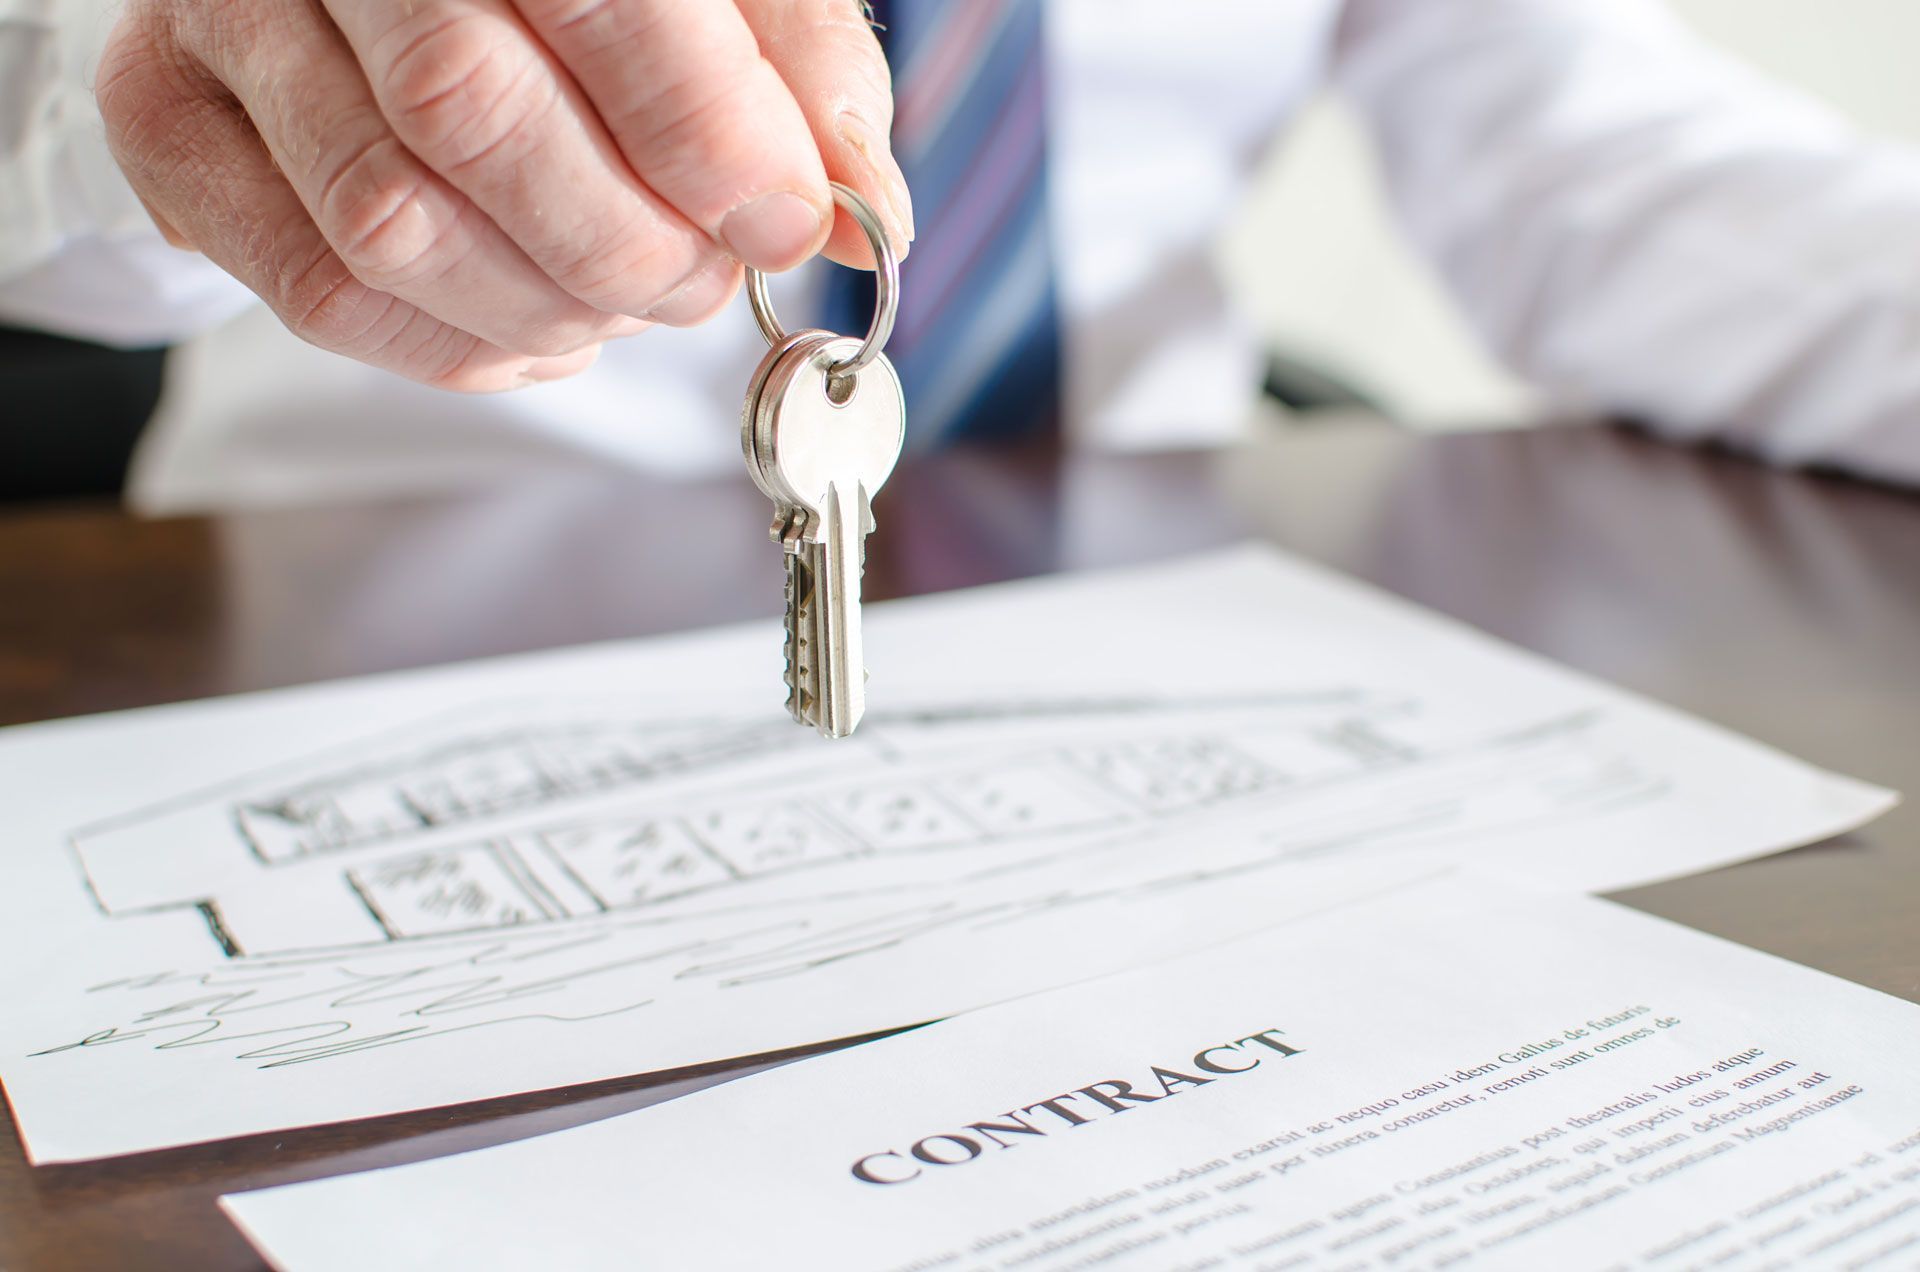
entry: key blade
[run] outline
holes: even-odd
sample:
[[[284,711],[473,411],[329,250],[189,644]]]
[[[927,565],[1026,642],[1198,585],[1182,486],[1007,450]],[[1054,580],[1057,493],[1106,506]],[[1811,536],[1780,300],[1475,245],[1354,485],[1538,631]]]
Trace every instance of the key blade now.
[[[815,609],[820,645],[813,651],[817,667],[817,727],[824,736],[836,738],[850,736],[864,714],[866,677],[860,615],[865,532],[868,519],[865,495],[858,487],[844,494],[836,484],[828,487],[817,549],[818,574],[814,581]]]
[[[785,683],[788,690],[787,707],[793,719],[800,724],[815,725],[817,720],[818,686],[816,672],[816,602],[813,592],[812,554],[804,545],[786,554],[787,576],[785,626]]]

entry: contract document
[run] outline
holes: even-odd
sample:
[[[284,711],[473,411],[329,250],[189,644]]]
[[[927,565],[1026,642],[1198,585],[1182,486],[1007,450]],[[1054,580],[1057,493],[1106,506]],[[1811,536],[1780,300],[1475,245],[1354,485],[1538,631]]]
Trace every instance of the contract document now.
[[[1445,877],[1169,962],[1028,998],[741,1080],[600,1123],[438,1161],[226,1198],[221,1203],[274,1265],[297,1272],[394,1268],[1010,1269],[1339,1267],[1556,1269],[1913,1267],[1920,1254],[1920,1007],[1596,899],[1528,894]]]
[[[1143,569],[1016,584],[871,608],[871,709],[857,736],[829,744],[780,711],[777,625],[589,648],[8,730],[0,738],[8,887],[0,890],[0,1075],[30,1156],[39,1163],[98,1157],[657,1071],[897,1028],[1199,948],[1451,862],[1569,892],[1627,886],[1821,839],[1872,818],[1893,796],[1586,679],[1389,597],[1266,551],[1247,549]]]

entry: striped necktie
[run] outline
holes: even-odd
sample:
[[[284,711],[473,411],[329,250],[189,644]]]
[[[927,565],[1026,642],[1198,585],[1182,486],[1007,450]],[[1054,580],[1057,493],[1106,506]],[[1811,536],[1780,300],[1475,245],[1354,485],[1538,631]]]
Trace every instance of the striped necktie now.
[[[896,80],[894,151],[912,193],[918,230],[913,252],[903,263],[899,317],[887,350],[901,376],[908,406],[908,448],[925,449],[964,439],[1013,439],[1058,428],[1061,350],[1047,212],[1045,57],[1041,0],[893,0],[872,5]],[[837,332],[863,332],[871,315],[874,277],[866,272],[833,271],[822,325]]]

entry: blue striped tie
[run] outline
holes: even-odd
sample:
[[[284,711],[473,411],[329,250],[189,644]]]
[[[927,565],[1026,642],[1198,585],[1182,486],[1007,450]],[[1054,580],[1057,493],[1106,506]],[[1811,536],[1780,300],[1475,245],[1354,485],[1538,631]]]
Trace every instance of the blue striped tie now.
[[[1013,439],[1058,428],[1061,349],[1047,217],[1045,55],[1041,0],[893,0],[873,6],[896,81],[894,150],[912,193],[918,230],[914,250],[902,264],[902,297],[896,329],[886,351],[901,375],[908,408],[908,448],[923,449],[964,439]],[[864,331],[871,313],[873,277],[865,272],[833,271],[821,326],[846,333]]]

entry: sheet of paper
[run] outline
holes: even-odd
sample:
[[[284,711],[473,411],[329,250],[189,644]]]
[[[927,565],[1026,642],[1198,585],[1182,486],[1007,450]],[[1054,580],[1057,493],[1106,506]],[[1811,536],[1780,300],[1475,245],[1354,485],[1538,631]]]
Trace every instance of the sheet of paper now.
[[[1908,1267],[1920,1253],[1920,1007],[1597,900],[1518,891],[1445,877],[1185,958],[1020,1000],[568,1131],[417,1165],[226,1198],[222,1204],[275,1265],[295,1271],[430,1267],[1008,1269],[1295,1267],[1440,1268],[1467,1258],[1490,1268]]]
[[[1827,837],[1875,815],[1892,797],[1572,674],[1398,601],[1259,549],[1143,569],[1019,584],[874,608],[870,616],[871,713],[850,742],[824,743],[779,710],[779,632],[769,626],[561,652],[12,730],[0,737],[0,805],[8,809],[0,1076],[35,1161],[82,1159],[585,1082],[902,1026],[1194,949],[1440,863],[1462,861],[1564,890],[1620,887]]]

